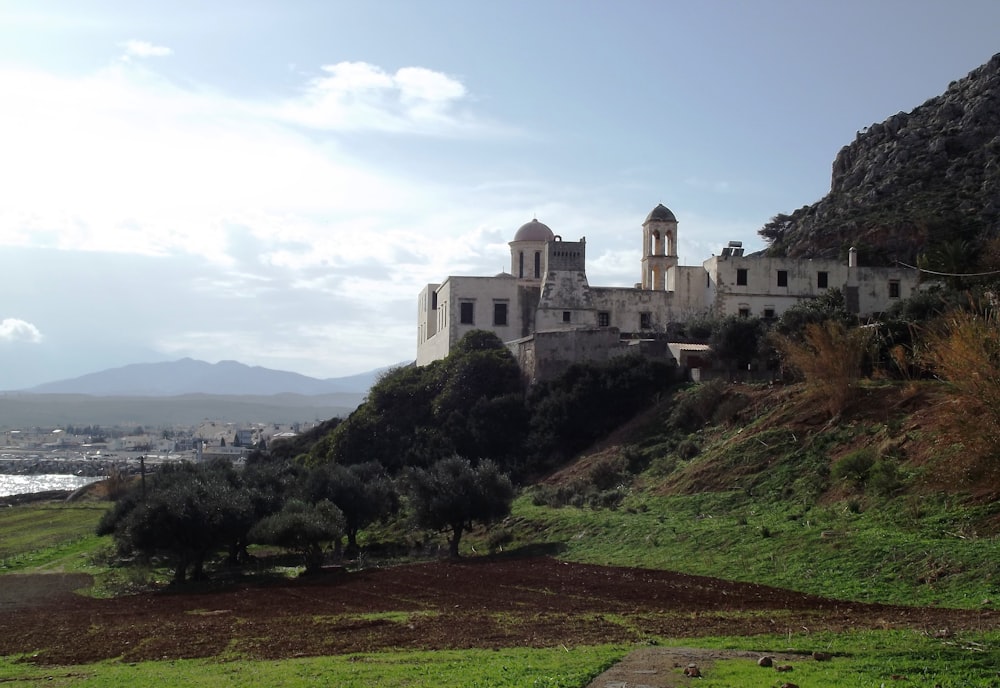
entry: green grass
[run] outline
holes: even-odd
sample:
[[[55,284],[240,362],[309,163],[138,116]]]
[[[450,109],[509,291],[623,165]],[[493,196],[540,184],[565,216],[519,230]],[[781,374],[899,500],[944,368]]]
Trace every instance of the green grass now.
[[[529,496],[520,497],[514,506],[515,547],[539,536],[563,548],[559,558],[594,564],[656,568],[771,585],[842,599],[873,602],[977,608],[987,599],[1000,602],[1000,538],[961,535],[962,522],[968,514],[943,503],[924,500],[925,515],[914,513],[908,503],[892,503],[855,514],[842,506],[804,508],[800,505],[753,500],[740,491],[669,497],[633,494],[616,510],[565,507],[557,509],[532,504]]]
[[[0,572],[37,571],[55,570],[74,571],[86,566],[87,553],[93,551],[103,540],[94,534],[98,522],[108,507],[108,503],[96,502],[56,503],[47,502],[42,504],[28,504],[0,509]]]
[[[527,686],[541,688],[581,688],[625,654],[628,648],[618,646],[535,649],[520,648],[489,650],[372,653],[275,661],[245,661],[189,660],[131,663],[110,662],[66,667],[39,667],[19,662],[14,658],[0,658],[0,682],[15,682],[19,686],[85,686],[97,688],[111,688],[154,685],[164,688],[175,686],[211,686],[216,687],[257,685],[283,688],[328,685],[344,688],[367,688],[373,686],[455,688],[519,688]]]
[[[266,685],[280,688],[331,684],[345,688],[376,686],[454,688],[501,688],[510,687],[581,688],[634,648],[619,646],[417,652],[403,651],[270,661],[181,660],[166,662],[123,663],[112,661],[80,666],[40,667],[11,658],[0,658],[0,682],[15,682],[20,686],[88,686],[106,688],[140,685],[175,686],[227,686]],[[783,675],[745,658],[702,663],[703,678],[697,684],[706,688],[740,685],[776,686],[787,679],[804,686],[855,686],[862,688],[886,685],[996,686],[1000,681],[1000,632],[959,635],[942,639],[911,631],[864,631],[839,634],[825,633],[725,638],[662,639],[663,645],[752,651],[756,653],[799,653],[802,658],[790,660],[793,670]],[[831,662],[816,662],[808,654],[815,650],[833,654]]]
[[[717,661],[703,672],[705,677],[697,684],[709,688],[739,685],[778,685],[787,679],[801,686],[849,686],[861,688],[901,685],[940,686],[944,688],[980,686],[992,688],[1000,684],[1000,633],[970,634],[941,639],[910,631],[861,631],[839,634],[821,633],[805,635],[740,638],[703,638],[692,641],[673,640],[669,644],[711,648],[748,650],[761,653],[794,652],[802,654],[802,659],[788,662],[794,668],[786,674],[763,668],[746,659]],[[833,654],[831,661],[813,661],[809,655],[813,650]]]

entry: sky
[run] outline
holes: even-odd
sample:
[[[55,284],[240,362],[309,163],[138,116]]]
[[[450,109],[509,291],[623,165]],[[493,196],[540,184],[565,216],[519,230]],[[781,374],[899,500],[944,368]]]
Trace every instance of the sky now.
[[[773,216],[815,202],[828,192],[833,157],[865,127],[923,103],[1000,51],[1000,3],[995,0],[680,1],[590,0],[255,1],[0,0],[0,390],[16,390],[119,366],[180,359],[231,360],[323,378],[347,376],[415,359],[417,293],[449,275],[492,275],[511,268],[508,243],[520,225],[536,217],[568,240],[588,239],[588,282],[600,286],[629,286],[640,280],[641,222],[659,202],[676,213],[680,264],[698,265],[733,239],[763,249],[757,230]]]

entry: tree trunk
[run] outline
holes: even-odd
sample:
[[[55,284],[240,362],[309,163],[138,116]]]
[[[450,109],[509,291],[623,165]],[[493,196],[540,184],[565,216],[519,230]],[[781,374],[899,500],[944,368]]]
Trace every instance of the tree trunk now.
[[[460,524],[459,526],[453,526],[452,529],[453,534],[449,541],[449,553],[451,558],[454,559],[460,558],[459,549],[459,544],[463,532],[463,528]]]

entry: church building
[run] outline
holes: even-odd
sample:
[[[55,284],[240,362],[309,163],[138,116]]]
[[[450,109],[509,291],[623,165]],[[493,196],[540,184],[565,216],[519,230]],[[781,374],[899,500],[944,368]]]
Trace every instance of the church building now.
[[[429,284],[419,293],[417,365],[424,365],[444,357],[467,332],[477,329],[491,330],[512,349],[529,381],[551,377],[575,361],[604,360],[639,348],[648,355],[670,356],[664,334],[669,323],[680,323],[695,315],[775,318],[800,301],[816,297],[832,287],[842,289],[849,310],[862,318],[876,316],[898,300],[908,298],[918,287],[918,273],[904,268],[859,268],[855,249],[851,249],[849,261],[778,258],[745,255],[740,242],[733,242],[698,266],[678,266],[677,248],[678,222],[672,211],[660,203],[647,216],[642,226],[641,280],[632,287],[590,286],[586,272],[586,238],[567,242],[536,218],[520,227],[510,243],[511,270],[492,277],[450,276],[438,284]]]

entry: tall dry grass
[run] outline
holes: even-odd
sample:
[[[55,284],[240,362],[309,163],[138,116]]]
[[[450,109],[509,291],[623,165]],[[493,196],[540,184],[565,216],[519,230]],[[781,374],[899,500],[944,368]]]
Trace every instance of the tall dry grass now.
[[[1000,318],[994,309],[982,311],[957,310],[944,316],[920,332],[919,361],[930,371],[947,385],[948,401],[940,410],[946,415],[960,442],[976,457],[980,459],[996,456],[1000,450]]]
[[[848,328],[840,321],[829,320],[806,325],[801,340],[781,335],[774,336],[774,343],[785,366],[798,372],[804,381],[810,398],[823,407],[832,418],[836,418],[846,410],[857,397],[866,359],[870,354],[873,339],[869,330],[862,328]]]

